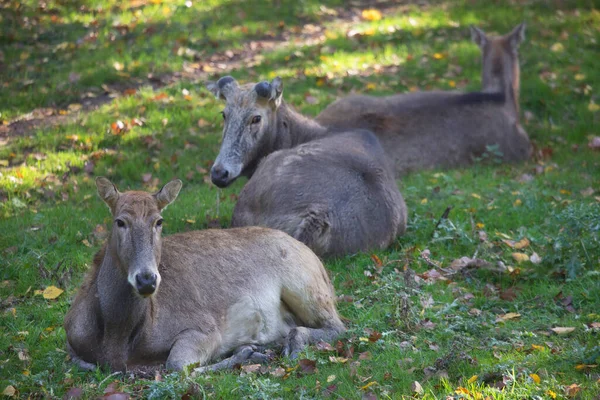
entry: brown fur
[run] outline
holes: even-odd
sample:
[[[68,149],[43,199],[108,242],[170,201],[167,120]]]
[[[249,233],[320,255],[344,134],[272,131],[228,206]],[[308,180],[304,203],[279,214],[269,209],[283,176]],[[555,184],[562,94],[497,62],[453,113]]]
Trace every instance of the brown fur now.
[[[532,150],[528,136],[520,124],[518,115],[519,69],[517,48],[523,37],[523,25],[519,25],[509,35],[489,38],[479,29],[473,28],[473,39],[481,46],[483,62],[483,91],[479,93],[439,92],[424,92],[382,97],[360,95],[343,98],[329,105],[315,120],[331,129],[345,130],[352,128],[370,129],[377,135],[398,177],[414,170],[467,165],[486,152],[489,146],[497,145],[505,161],[521,161],[529,158]]]
[[[105,180],[98,183],[99,193],[113,211],[115,219],[127,219],[124,228],[114,224],[108,241],[95,257],[94,263],[65,318],[64,324],[67,336],[67,347],[74,361],[84,368],[92,368],[97,364],[106,365],[115,370],[166,363],[167,368],[180,369],[189,364],[203,365],[245,346],[283,342],[285,353],[294,357],[306,344],[321,340],[331,340],[345,330],[336,310],[333,287],[321,262],[306,246],[281,232],[263,228],[193,231],[161,238],[156,223],[160,210],[173,200],[179,190],[177,185],[168,184],[156,195],[140,192],[120,193]],[[150,268],[146,264],[139,266],[139,254],[159,254],[155,260],[160,278],[155,291],[149,295],[140,295],[130,279],[134,269]],[[121,254],[127,247],[123,240],[136,239],[118,230],[137,233],[144,228],[153,239],[136,243],[135,254]]]

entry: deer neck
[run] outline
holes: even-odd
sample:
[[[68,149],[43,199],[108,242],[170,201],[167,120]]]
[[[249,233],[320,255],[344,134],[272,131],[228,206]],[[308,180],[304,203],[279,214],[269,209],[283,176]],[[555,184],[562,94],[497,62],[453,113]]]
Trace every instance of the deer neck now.
[[[281,139],[276,150],[284,148],[291,148],[318,138],[326,134],[327,129],[312,119],[306,117],[294,110],[283,101],[277,112],[277,124],[278,132],[277,136]]]
[[[119,263],[118,258],[109,244],[101,263],[97,279],[98,295],[102,317],[104,324],[105,334],[115,334],[118,336],[129,336],[136,327],[148,316],[152,299],[144,299],[136,295],[123,273]]]
[[[483,67],[482,80],[482,92],[495,93],[503,93],[506,100],[506,105],[514,115],[518,118],[519,112],[520,69],[517,60],[514,61],[510,67],[513,71],[505,71],[506,66],[500,60],[490,60],[493,64],[491,71]]]

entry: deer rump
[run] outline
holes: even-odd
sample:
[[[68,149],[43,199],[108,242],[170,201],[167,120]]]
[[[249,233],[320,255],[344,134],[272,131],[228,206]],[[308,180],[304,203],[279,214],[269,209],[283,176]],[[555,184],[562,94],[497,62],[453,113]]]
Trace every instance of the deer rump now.
[[[358,131],[333,133],[290,149],[277,151],[266,157],[240,193],[232,218],[232,226],[266,226],[284,231],[307,245],[320,256],[336,256],[354,253],[374,248],[385,248],[406,230],[406,207],[378,140],[370,131]]]

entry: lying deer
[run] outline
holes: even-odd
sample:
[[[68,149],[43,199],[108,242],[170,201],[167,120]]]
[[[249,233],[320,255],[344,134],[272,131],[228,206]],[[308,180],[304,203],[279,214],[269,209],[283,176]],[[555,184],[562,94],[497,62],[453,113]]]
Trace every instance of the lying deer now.
[[[297,113],[283,101],[283,83],[279,77],[270,82],[263,82],[241,86],[231,77],[224,77],[215,83],[211,82],[207,86],[217,97],[225,100],[223,141],[220,152],[212,169],[212,181],[219,186],[226,186],[241,174],[253,175],[241,192],[233,213],[232,226],[263,226],[280,229],[306,244],[320,256],[337,256],[375,248],[385,248],[406,230],[406,207],[377,138],[369,131],[352,131],[329,134],[327,129]]]
[[[100,177],[96,181],[99,195],[110,208],[114,221],[109,239],[95,257],[94,264],[65,318],[67,346],[73,360],[83,368],[92,370],[96,364],[106,365],[115,370],[166,363],[167,368],[179,370],[191,363],[206,366],[202,370],[230,367],[247,359],[262,359],[252,346],[280,342],[284,343],[284,354],[295,357],[306,344],[321,340],[329,341],[346,330],[336,311],[334,291],[326,272],[318,257],[303,244],[279,231],[262,228],[193,231],[161,238],[162,217],[160,212],[177,197],[182,184],[179,180],[171,181],[155,194],[136,191],[120,193],[108,179]],[[207,362],[233,353],[232,357],[206,367]]]
[[[472,162],[494,146],[501,152],[504,161],[520,161],[530,158],[532,148],[527,134],[519,123],[519,73],[518,46],[524,39],[525,24],[520,24],[507,35],[499,37],[488,37],[479,28],[471,27],[472,38],[482,49],[483,69],[482,76],[483,92],[464,93],[456,92],[421,92],[381,97],[362,95],[349,96],[336,101],[330,105],[317,116],[316,121],[322,125],[335,129],[363,128],[373,131],[378,137],[397,175],[401,176],[413,170],[461,166]]]

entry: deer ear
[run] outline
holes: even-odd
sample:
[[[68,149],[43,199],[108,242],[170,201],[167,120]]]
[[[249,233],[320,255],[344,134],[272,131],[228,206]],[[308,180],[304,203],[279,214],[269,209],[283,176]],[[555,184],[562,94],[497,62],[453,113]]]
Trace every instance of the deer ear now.
[[[484,31],[474,26],[470,26],[471,40],[481,48],[483,48],[487,42],[488,40],[486,35]]]
[[[154,196],[157,202],[158,208],[161,210],[165,209],[166,207],[176,199],[182,187],[182,180],[176,179],[169,182],[162,187]]]
[[[233,77],[229,76],[221,77],[217,82],[211,81],[204,82],[206,87],[217,99],[226,100],[226,97],[232,92],[238,88],[237,81]]]
[[[282,100],[283,88],[283,83],[281,78],[279,77],[275,77],[272,81],[270,85],[271,89],[270,102],[271,100],[277,109],[280,105]]]
[[[104,177],[97,177],[95,180],[99,197],[108,205],[112,213],[114,213],[115,207],[120,195],[119,191],[114,184]]]
[[[508,34],[508,38],[509,42],[511,48],[516,50],[519,46],[521,42],[525,41],[525,30],[526,24],[523,22],[517,26]]]

